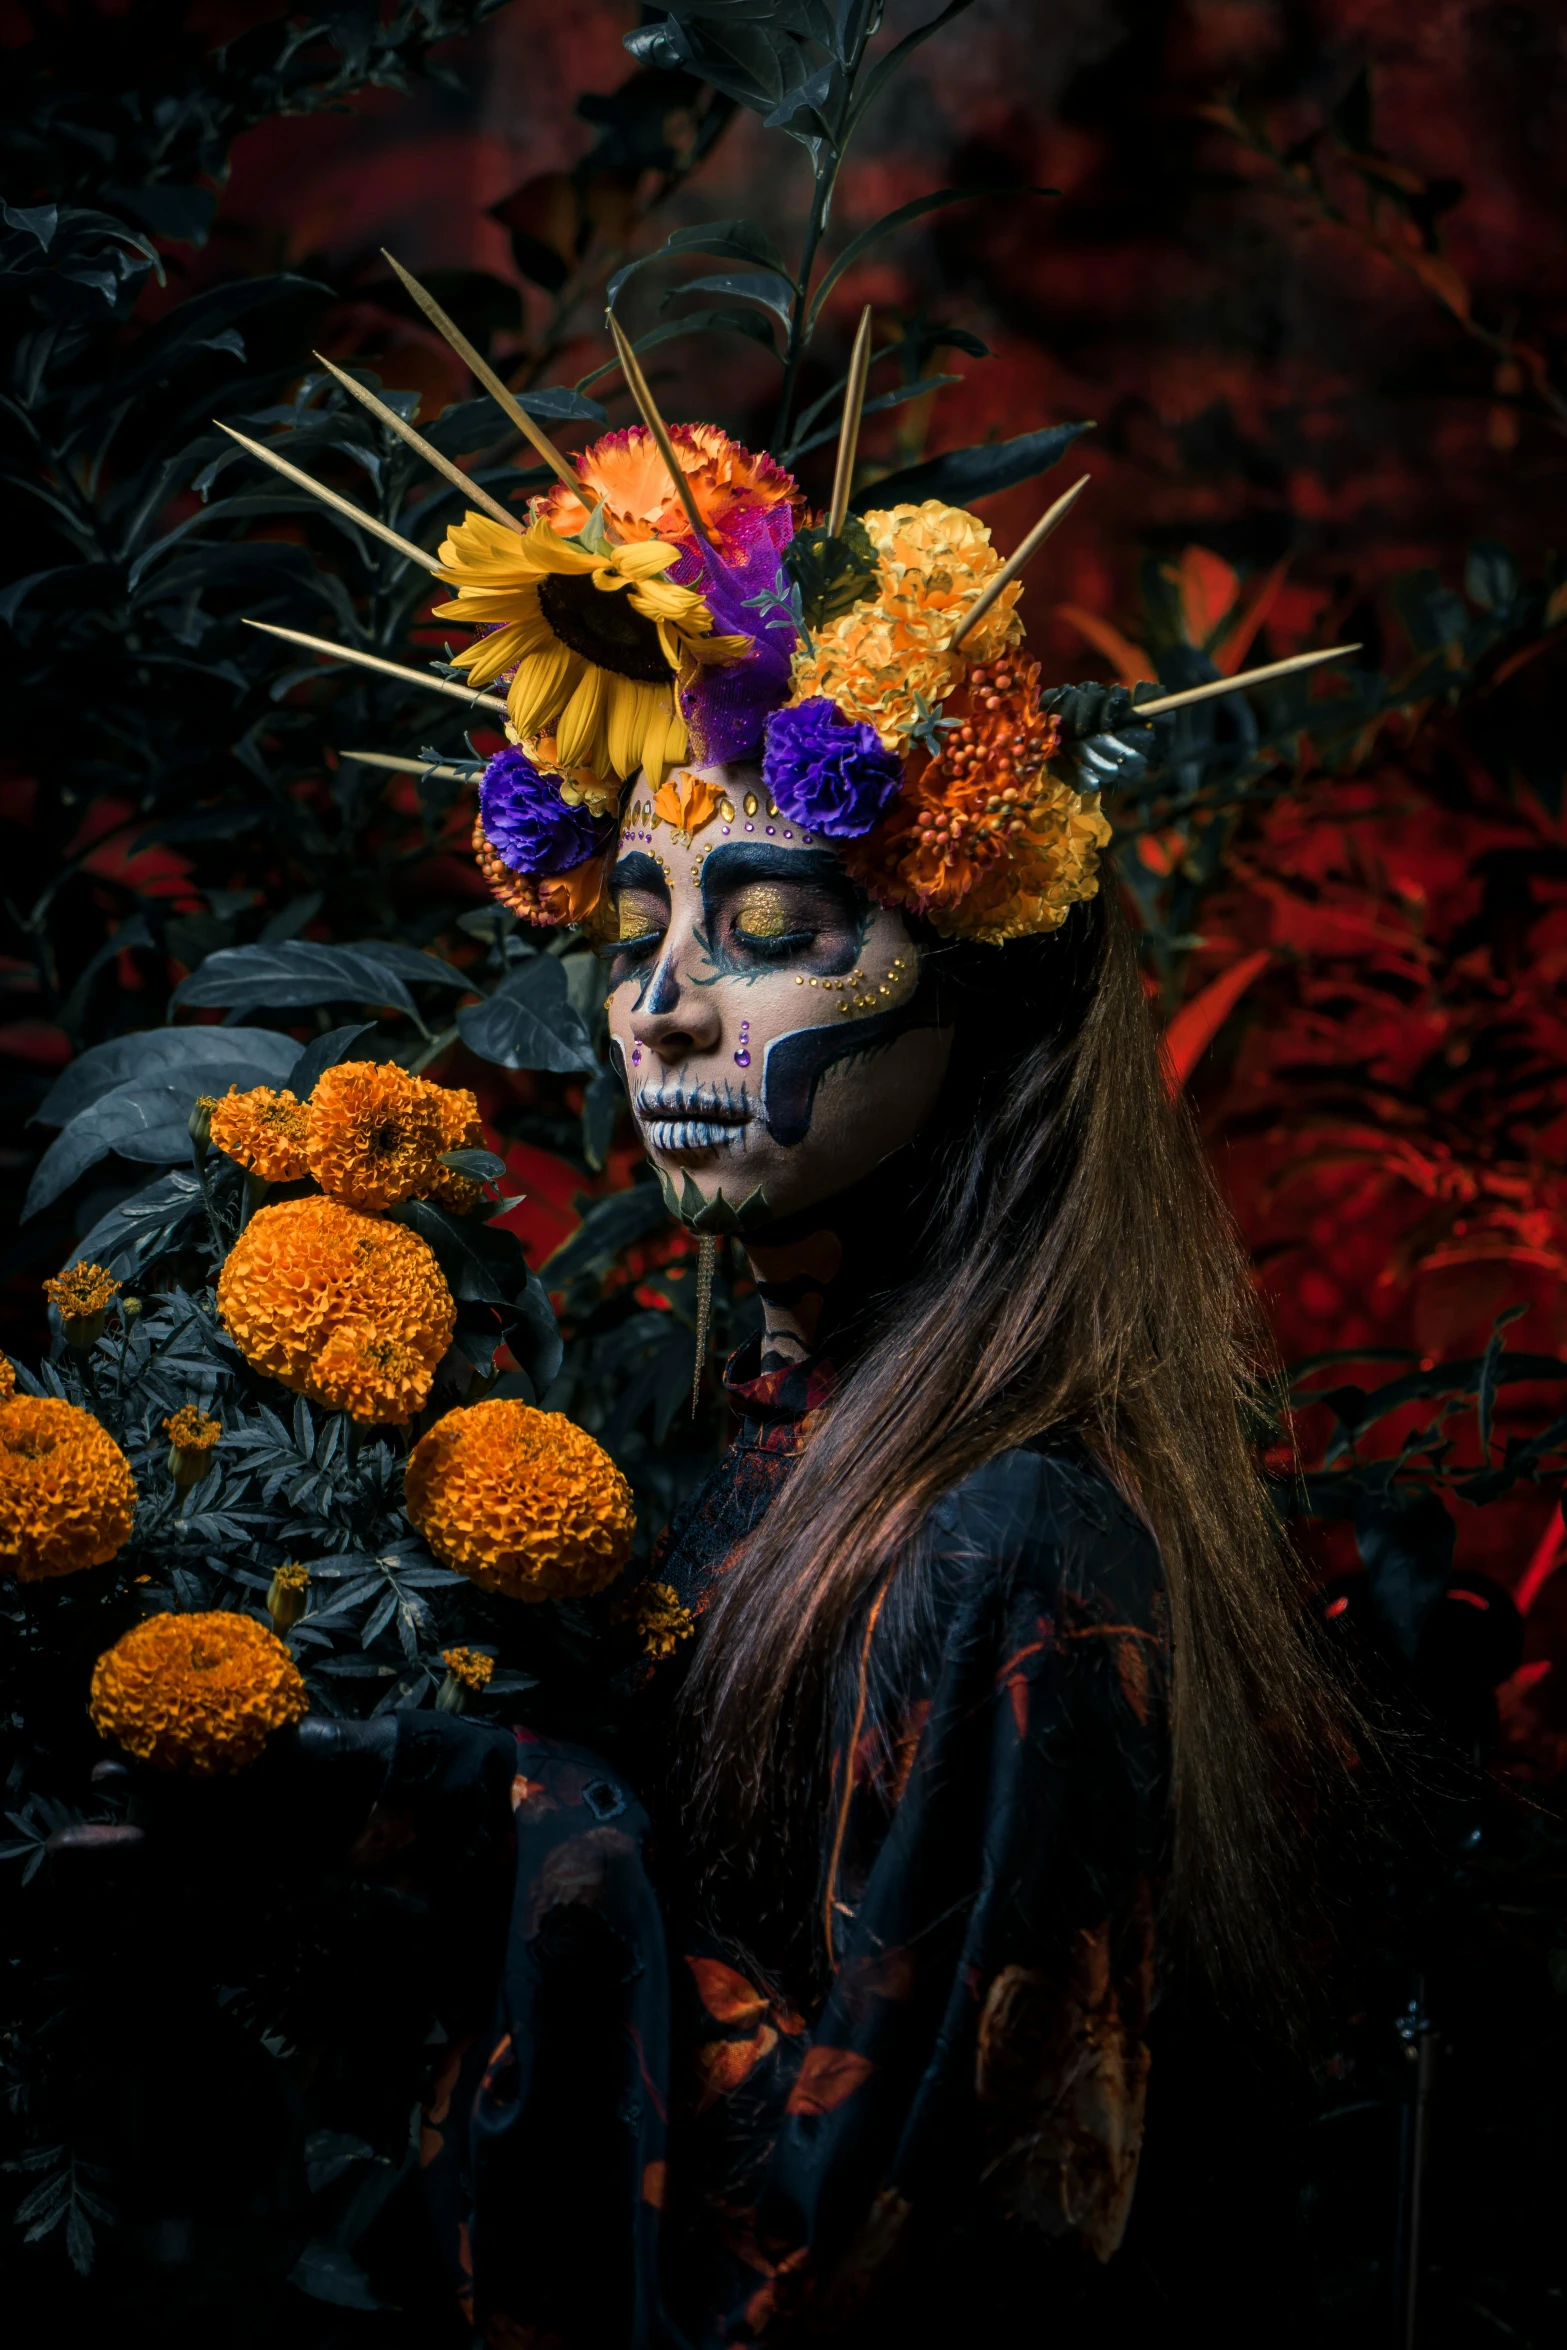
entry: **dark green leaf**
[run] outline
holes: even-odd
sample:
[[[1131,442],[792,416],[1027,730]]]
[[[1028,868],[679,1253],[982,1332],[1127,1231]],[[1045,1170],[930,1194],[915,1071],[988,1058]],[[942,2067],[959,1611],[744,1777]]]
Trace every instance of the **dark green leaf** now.
[[[477,1056],[505,1067],[567,1072],[596,1072],[599,1065],[585,1025],[569,1001],[567,979],[558,957],[538,956],[507,977],[486,1001],[460,1010],[456,1022],[465,1043]]]
[[[506,1170],[506,1161],[493,1152],[479,1148],[462,1148],[440,1153],[440,1164],[467,1180],[481,1184],[497,1182]]]
[[[315,1038],[300,1051],[289,1076],[289,1088],[301,1102],[310,1099],[319,1078],[328,1069],[350,1060],[375,1060],[382,1057],[373,1047],[366,1048],[364,1040],[377,1037],[376,1023],[337,1026]],[[207,1033],[234,1034],[232,1029]],[[199,1031],[184,1031],[175,1033],[191,1034]]]
[[[466,976],[436,958],[396,944],[374,941],[336,947],[293,939],[275,944],[223,949],[212,955],[175,990],[170,1006],[285,1009],[336,1002],[388,1004],[412,1014],[416,1007],[405,982],[432,983],[465,991],[470,984]]]
[[[604,1270],[621,1251],[656,1232],[667,1229],[672,1221],[656,1183],[641,1182],[592,1204],[579,1227],[544,1264],[542,1271],[551,1289],[562,1289],[575,1280]]]
[[[807,631],[813,634],[871,592],[878,576],[879,557],[862,520],[850,515],[840,536],[832,536],[824,523],[797,532],[782,553],[784,569],[800,591],[801,611]]]
[[[929,213],[960,201],[1001,197],[1057,195],[1059,191],[1052,188],[1024,187],[1015,189],[941,189],[907,201],[856,235],[828,268],[812,298],[808,312],[808,328],[813,330],[828,296],[841,277],[864,257],[880,240]]]
[[[1084,421],[1047,428],[1005,441],[955,450],[894,474],[858,492],[851,504],[859,512],[935,498],[959,507],[1034,477],[1055,464],[1078,437],[1094,428]]]
[[[794,282],[777,272],[722,273],[698,277],[671,288],[663,296],[660,308],[665,309],[680,296],[707,293],[755,300],[774,312],[787,326],[791,320],[794,295]]]
[[[657,250],[625,265],[610,278],[606,291],[606,302],[613,309],[622,287],[641,270],[655,262],[681,254],[703,254],[752,262],[771,272],[783,273],[783,262],[768,232],[756,222],[740,218],[696,225],[675,231]]]
[[[279,1086],[290,1081],[301,1054],[295,1040],[268,1029],[228,1026],[140,1031],[87,1049],[62,1072],[33,1116],[40,1123],[62,1128],[96,1100],[130,1081],[180,1084],[189,1078],[191,1100],[199,1093],[226,1090],[229,1083]],[[254,1071],[248,1078],[239,1074],[243,1068]]]

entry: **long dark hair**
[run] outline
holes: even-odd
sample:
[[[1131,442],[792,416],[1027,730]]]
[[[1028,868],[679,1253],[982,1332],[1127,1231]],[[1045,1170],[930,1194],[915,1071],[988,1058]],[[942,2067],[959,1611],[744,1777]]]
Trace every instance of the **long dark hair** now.
[[[989,1458],[1045,1432],[1072,1432],[1087,1443],[1158,1539],[1168,1580],[1173,1648],[1174,1836],[1166,1915],[1210,1974],[1232,1987],[1277,1973],[1293,1800],[1341,1745],[1337,1704],[1303,1626],[1295,1577],[1259,1475],[1246,1422],[1267,1353],[1247,1266],[1185,1103],[1171,1097],[1125,916],[1108,887],[1052,937],[996,948],[948,948],[937,963],[958,1027],[953,1072],[932,1144],[928,1210],[914,1264],[813,1429],[806,1459],[719,1584],[684,1700],[695,1827],[724,1874],[747,1870],[747,1854],[799,1849],[810,1828],[801,1790],[820,1786],[834,1689],[871,1592],[906,1566],[933,1501]]]

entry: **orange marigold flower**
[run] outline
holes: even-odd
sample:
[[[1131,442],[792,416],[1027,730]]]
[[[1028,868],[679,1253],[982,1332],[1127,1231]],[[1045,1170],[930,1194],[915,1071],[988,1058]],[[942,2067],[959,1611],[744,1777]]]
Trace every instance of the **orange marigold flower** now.
[[[470,1090],[428,1084],[427,1089],[435,1098],[435,1106],[441,1122],[441,1148],[444,1153],[462,1149],[485,1149],[486,1143],[475,1094]],[[483,1185],[441,1166],[426,1195],[458,1214],[470,1213],[483,1199]]]
[[[635,1585],[613,1611],[614,1620],[632,1625],[645,1655],[657,1662],[673,1654],[678,1645],[694,1633],[695,1617],[680,1601],[674,1586],[663,1582],[643,1582]]]
[[[269,1182],[294,1182],[307,1176],[307,1108],[291,1091],[259,1087],[243,1092],[232,1085],[227,1096],[212,1105],[209,1124],[210,1142],[245,1169]]]
[[[600,902],[608,859],[591,857],[561,875],[531,877],[514,872],[496,855],[476,817],[472,839],[473,852],[485,882],[497,900],[520,919],[537,926],[559,927],[587,922]]]
[[[364,1325],[342,1324],[331,1333],[315,1358],[305,1394],[328,1409],[343,1410],[361,1424],[405,1424],[421,1408],[429,1392],[435,1366],[414,1348]]]
[[[468,1688],[476,1691],[486,1687],[494,1674],[494,1659],[489,1654],[466,1647],[461,1646],[442,1650],[441,1657],[448,1671]]]
[[[131,1534],[137,1491],[126,1456],[91,1413],[61,1399],[17,1396],[0,1405],[0,1568],[26,1582],[76,1572],[112,1559]]]
[[[429,1245],[402,1225],[362,1214],[331,1199],[312,1197],[261,1208],[240,1234],[218,1280],[219,1315],[252,1366],[296,1391],[329,1399],[317,1382],[325,1355],[324,1379],[355,1415],[405,1419],[421,1406],[454,1328],[456,1307]],[[365,1368],[354,1350],[364,1340],[387,1342],[414,1360]],[[326,1354],[338,1332],[350,1334],[346,1347]]]
[[[1015,608],[1022,589],[1013,581],[956,653],[948,650],[954,628],[1001,564],[986,527],[967,511],[929,500],[863,516],[880,561],[873,593],[817,632],[810,648],[794,657],[790,703],[826,695],[850,721],[875,725],[885,748],[903,751],[925,712],[946,701],[963,681],[972,663],[992,660],[1021,639],[1023,627]]]
[[[904,789],[876,828],[844,847],[844,865],[882,901],[928,917],[942,933],[993,943],[1057,928],[1072,904],[1096,893],[1098,855],[1111,836],[1094,792],[1081,792],[1048,764],[1059,743],[1059,722],[1038,708],[1039,664],[975,665],[962,689],[946,705],[953,729],[943,736],[940,754],[910,760]]]
[[[690,524],[650,432],[639,424],[603,436],[571,460],[586,491],[585,497],[558,485],[535,507],[538,515],[564,536],[577,536],[601,501],[611,533],[622,543],[657,540],[679,544],[690,539]],[[676,454],[707,528],[726,553],[750,516],[803,502],[794,478],[765,453],[754,454],[710,424],[675,424],[668,429]]]
[[[16,1393],[17,1385],[15,1369],[8,1357],[0,1354],[0,1402],[9,1401]]]
[[[168,1468],[174,1483],[184,1491],[202,1481],[210,1465],[209,1455],[222,1435],[221,1422],[204,1414],[196,1404],[186,1404],[161,1424],[170,1441]]]
[[[157,1613],[136,1626],[99,1659],[92,1677],[89,1712],[95,1729],[153,1768],[205,1777],[239,1770],[259,1757],[273,1732],[299,1719],[309,1707],[303,1680],[282,1641],[247,1615],[214,1610],[185,1614]]]
[[[318,1080],[308,1108],[307,1160],[310,1173],[330,1197],[354,1208],[379,1211],[427,1189],[437,1178],[442,1128],[430,1087],[392,1063],[345,1062],[325,1071]]]
[[[60,1315],[66,1343],[79,1350],[90,1349],[104,1331],[107,1308],[122,1286],[106,1269],[95,1264],[79,1263],[42,1283],[47,1298]]]
[[[590,1595],[611,1583],[627,1562],[635,1519],[629,1485],[601,1446],[562,1414],[538,1411],[514,1399],[492,1399],[445,1415],[415,1446],[405,1475],[407,1514],[441,1560],[490,1591],[529,1601]]]

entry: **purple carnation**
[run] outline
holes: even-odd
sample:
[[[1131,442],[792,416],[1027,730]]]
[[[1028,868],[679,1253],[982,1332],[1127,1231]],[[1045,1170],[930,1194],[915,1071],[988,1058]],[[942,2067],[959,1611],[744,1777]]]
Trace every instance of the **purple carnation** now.
[[[567,804],[561,797],[558,778],[542,774],[521,749],[510,745],[491,758],[480,781],[479,806],[482,829],[494,852],[508,868],[523,875],[558,874],[580,865],[601,847],[604,829],[585,806]]]
[[[830,698],[814,696],[797,706],[776,711],[768,721],[762,771],[764,784],[782,814],[804,829],[830,838],[855,839],[869,832],[901,788],[903,765],[896,755],[884,749],[874,727],[845,719]]]

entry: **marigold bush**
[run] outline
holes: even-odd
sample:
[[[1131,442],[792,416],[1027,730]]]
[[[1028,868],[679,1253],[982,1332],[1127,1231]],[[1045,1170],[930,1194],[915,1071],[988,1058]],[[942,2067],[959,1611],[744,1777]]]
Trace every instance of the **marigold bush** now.
[[[209,1116],[211,1144],[248,1171],[270,1182],[294,1182],[307,1176],[307,1108],[291,1091],[259,1087],[243,1092],[231,1086],[229,1094],[214,1105]]]
[[[626,1564],[635,1523],[630,1486],[600,1445],[562,1414],[541,1412],[513,1399],[495,1399],[447,1414],[415,1446],[406,1471],[406,1501],[409,1516],[439,1558],[489,1591],[529,1601],[591,1595],[611,1583]]]
[[[111,1560],[130,1537],[137,1495],[130,1466],[123,1452],[89,1411],[60,1399],[16,1396],[0,1405],[0,1568],[26,1582],[73,1573]]]
[[[429,1245],[401,1225],[381,1221],[326,1198],[308,1198],[262,1208],[246,1226],[225,1263],[217,1288],[218,1310],[251,1366],[294,1390],[365,1421],[405,1422],[423,1403],[452,1336],[456,1312],[449,1289]]]
[[[330,1197],[354,1208],[379,1211],[433,1188],[443,1176],[438,1155],[449,1146],[439,1088],[410,1075],[394,1063],[345,1062],[322,1073],[308,1106],[306,1156],[310,1173]]]
[[[283,1641],[246,1615],[223,1611],[182,1614],[161,1613],[136,1626],[99,1659],[93,1673],[89,1711],[94,1727],[139,1760],[163,1771],[181,1770],[200,1777],[236,1771],[259,1758],[271,1734],[303,1716],[308,1706],[305,1685]]]

